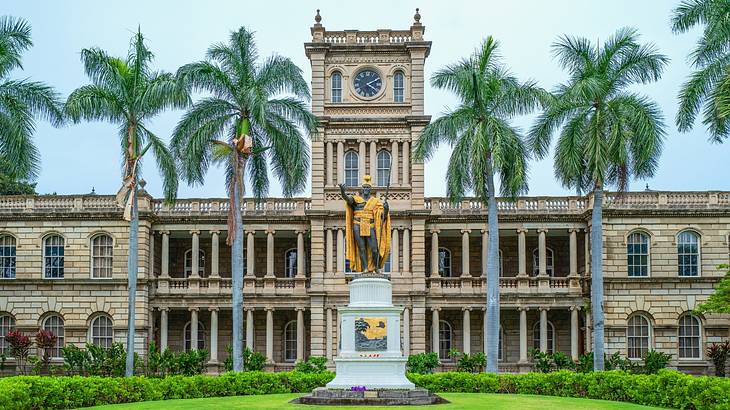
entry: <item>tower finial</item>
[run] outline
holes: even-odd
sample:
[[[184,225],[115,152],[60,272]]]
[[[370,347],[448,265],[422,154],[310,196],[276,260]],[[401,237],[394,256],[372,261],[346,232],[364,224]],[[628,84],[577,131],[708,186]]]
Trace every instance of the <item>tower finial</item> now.
[[[419,8],[416,8],[416,14],[414,16],[415,23],[419,23],[421,18],[421,15],[419,13]]]
[[[315,21],[318,25],[320,23],[322,19],[320,13],[320,9],[317,9],[316,12]]]

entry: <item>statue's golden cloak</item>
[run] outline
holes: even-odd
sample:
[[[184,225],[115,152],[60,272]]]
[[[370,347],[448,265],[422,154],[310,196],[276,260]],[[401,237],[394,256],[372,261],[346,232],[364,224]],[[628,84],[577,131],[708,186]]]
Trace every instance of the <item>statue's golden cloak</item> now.
[[[386,262],[390,252],[391,236],[391,223],[389,213],[383,217],[385,211],[382,202],[376,197],[370,197],[367,201],[359,195],[353,195],[353,200],[358,204],[366,203],[362,211],[357,211],[358,214],[371,215],[378,245],[378,252],[380,256],[380,263],[378,269],[382,269]],[[346,257],[350,264],[350,270],[353,272],[362,272],[366,270],[362,268],[359,252],[354,234],[353,223],[355,216],[355,210],[346,204]],[[368,253],[368,262],[367,271],[371,272],[375,271],[375,265],[376,261],[372,259],[371,253]],[[361,224],[361,236],[368,237],[370,236],[369,224],[366,224],[367,228]]]

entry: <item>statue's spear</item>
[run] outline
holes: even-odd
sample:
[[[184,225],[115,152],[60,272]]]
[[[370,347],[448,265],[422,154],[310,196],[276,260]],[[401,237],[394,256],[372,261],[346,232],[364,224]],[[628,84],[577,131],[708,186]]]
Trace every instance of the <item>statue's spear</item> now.
[[[384,199],[384,203],[387,204],[390,185],[391,183],[392,159],[392,157],[389,161],[388,173],[387,175],[388,177],[386,185],[386,189]],[[376,266],[376,270],[380,270],[380,252],[378,248],[377,254]],[[384,229],[381,229],[380,236],[378,239],[378,247],[382,243],[383,237]],[[381,223],[385,221],[386,215],[384,212]]]

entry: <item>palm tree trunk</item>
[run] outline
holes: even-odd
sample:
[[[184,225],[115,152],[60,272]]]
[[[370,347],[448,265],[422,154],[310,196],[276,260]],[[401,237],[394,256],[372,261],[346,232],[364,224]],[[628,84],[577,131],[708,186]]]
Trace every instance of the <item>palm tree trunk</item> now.
[[[233,183],[234,183],[234,204],[235,209],[233,211],[235,235],[231,251],[232,273],[232,313],[233,329],[232,333],[233,345],[232,349],[233,363],[233,371],[239,372],[243,370],[243,310],[243,247],[244,235],[241,211],[241,199],[242,195],[241,188],[243,172],[241,168],[237,168]]]
[[[603,293],[604,289],[603,282],[602,259],[603,236],[602,235],[602,213],[603,191],[602,184],[597,183],[594,189],[594,201],[592,215],[591,238],[591,260],[592,274],[591,297],[591,305],[593,321],[594,361],[594,370],[604,370],[604,326],[603,301]]]
[[[486,372],[493,373],[498,373],[500,310],[499,279],[499,240],[498,217],[497,205],[493,178],[494,176],[490,159],[487,166],[488,210],[488,231],[489,235],[488,250],[488,256],[486,264],[487,296],[486,305],[487,323],[486,327],[487,337],[487,361]]]
[[[132,211],[130,225],[130,230],[128,256],[128,318],[126,363],[125,368],[125,374],[128,378],[134,375],[134,362],[135,330],[135,315],[136,293],[138,262],[138,236],[139,224],[137,202],[136,181],[133,181],[130,193],[132,196]]]

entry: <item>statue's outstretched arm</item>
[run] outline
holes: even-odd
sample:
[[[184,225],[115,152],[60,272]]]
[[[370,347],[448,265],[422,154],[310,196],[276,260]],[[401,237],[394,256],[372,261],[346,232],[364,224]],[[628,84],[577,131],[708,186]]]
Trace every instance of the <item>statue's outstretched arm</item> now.
[[[339,185],[341,196],[346,202],[350,207],[354,207],[354,201],[352,197],[346,194],[345,189],[345,185],[343,184],[339,184]]]

